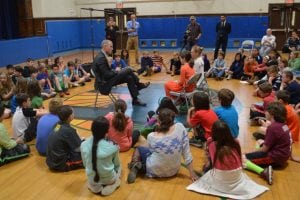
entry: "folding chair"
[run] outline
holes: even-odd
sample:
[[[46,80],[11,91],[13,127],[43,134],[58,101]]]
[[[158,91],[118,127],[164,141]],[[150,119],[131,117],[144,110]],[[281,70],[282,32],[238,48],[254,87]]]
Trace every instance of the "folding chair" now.
[[[97,107],[97,103],[99,94],[106,96],[108,96],[112,102],[113,103],[117,100],[115,96],[110,92],[112,91],[103,91],[101,87],[100,88],[98,83],[102,84],[101,83],[101,81],[99,82],[97,78],[99,78],[99,76],[96,76],[92,68],[91,70],[91,74],[96,78],[95,83],[95,90],[97,91],[96,95],[95,104],[94,102],[94,107]]]
[[[210,89],[207,81],[208,73],[209,72],[204,72],[204,75],[202,75],[197,83],[196,88],[198,91],[202,91],[206,93],[207,93],[208,97],[209,95],[210,102],[212,102],[216,95],[214,91]]]
[[[184,99],[187,106],[188,108],[189,106],[189,101],[194,93],[197,91],[196,89],[191,92],[187,92],[186,90],[187,86],[192,85],[196,85],[199,80],[201,76],[201,74],[194,74],[187,82],[185,86],[183,87],[182,91],[178,92],[171,91],[170,94],[172,96],[177,97],[175,101],[175,105],[177,104],[179,100],[183,98]]]
[[[242,44],[241,48],[245,50],[246,51],[250,51],[248,52],[252,53],[253,48],[254,50],[255,44],[253,40],[246,40],[242,42]]]

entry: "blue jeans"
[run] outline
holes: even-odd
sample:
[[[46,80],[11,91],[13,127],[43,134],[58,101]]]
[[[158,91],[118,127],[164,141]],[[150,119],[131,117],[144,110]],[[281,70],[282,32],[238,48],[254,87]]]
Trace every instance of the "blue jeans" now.
[[[225,70],[221,70],[217,68],[213,71],[213,73],[214,75],[219,78],[224,76],[225,72]]]

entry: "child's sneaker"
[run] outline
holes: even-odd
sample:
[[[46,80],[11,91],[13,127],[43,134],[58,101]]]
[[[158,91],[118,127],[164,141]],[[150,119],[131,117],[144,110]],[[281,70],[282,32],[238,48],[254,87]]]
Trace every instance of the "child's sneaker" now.
[[[64,97],[64,92],[59,92],[59,96],[62,97]]]
[[[101,194],[105,196],[107,196],[111,194],[120,186],[121,182],[122,181],[118,178],[112,185],[107,185],[102,189]]]
[[[63,92],[65,93],[63,94],[70,95],[69,91],[67,90]]]
[[[265,139],[265,135],[259,132],[255,132],[252,134],[255,139],[256,140],[263,139],[264,140]]]
[[[265,179],[268,183],[270,185],[272,185],[273,181],[273,170],[271,165],[266,168],[264,170],[260,175],[261,177]]]
[[[127,178],[127,181],[130,185],[130,183],[134,183],[136,179],[137,175],[140,169],[141,171],[142,167],[142,163],[140,162],[133,162],[135,163],[130,162],[128,168],[129,166],[130,171]]]
[[[195,139],[197,138],[193,137],[189,140],[189,144],[196,147],[201,148],[203,145],[201,140],[199,139]]]

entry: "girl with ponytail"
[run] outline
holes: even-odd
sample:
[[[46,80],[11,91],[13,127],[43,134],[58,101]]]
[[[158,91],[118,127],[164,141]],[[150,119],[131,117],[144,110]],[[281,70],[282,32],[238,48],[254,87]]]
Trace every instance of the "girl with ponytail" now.
[[[108,132],[108,138],[118,144],[121,152],[127,151],[132,147],[133,147],[138,140],[140,134],[138,130],[133,131],[133,123],[130,117],[126,116],[125,113],[127,109],[127,106],[125,101],[121,99],[118,99],[114,104],[114,110],[116,111],[108,113],[105,117],[108,119],[110,126]]]
[[[92,192],[96,193],[100,193],[105,196],[109,195],[115,191],[119,187],[121,182],[120,177],[121,167],[120,169],[119,153],[118,146],[113,143],[113,142],[106,139],[106,136],[109,129],[109,121],[105,117],[101,116],[93,121],[91,128],[92,133],[92,137],[89,138],[81,144],[81,151],[83,162],[88,179],[88,187]]]

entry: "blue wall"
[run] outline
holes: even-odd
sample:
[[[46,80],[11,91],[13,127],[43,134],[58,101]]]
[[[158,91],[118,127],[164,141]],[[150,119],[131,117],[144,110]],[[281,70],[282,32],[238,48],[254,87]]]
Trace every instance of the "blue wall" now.
[[[49,56],[52,56],[52,49],[51,45],[48,45],[49,40],[49,36],[45,36],[41,37],[34,37],[21,39],[11,40],[4,40],[0,41],[0,65],[1,67],[5,66],[9,64],[16,64],[25,62],[28,57],[29,59],[29,57],[34,59],[45,58]]]
[[[23,62],[29,57],[37,59],[51,56],[56,53],[82,48],[91,48],[91,41],[90,20],[85,19],[83,20],[50,20],[46,22],[46,31],[49,36],[27,38],[15,40],[0,41],[0,66],[4,66],[8,64],[15,64]],[[176,48],[180,48],[182,45],[184,32],[189,22],[189,17],[155,17],[151,18],[140,18],[137,20],[141,23],[140,36],[140,40],[145,39],[173,39],[177,40],[177,44]],[[241,40],[251,38],[255,38],[260,39],[264,34],[268,24],[268,16],[263,16],[254,15],[252,16],[228,16],[228,20],[232,25],[232,32],[230,35],[228,47],[233,47],[233,41],[237,39]],[[216,33],[215,32],[215,25],[220,20],[218,16],[197,17],[197,22],[201,24],[203,34],[199,42],[200,45],[209,48],[214,46]],[[100,43],[104,38],[105,33],[104,30],[105,23],[103,19],[99,20],[93,19],[92,22],[94,36],[94,40],[96,49],[100,48]]]

